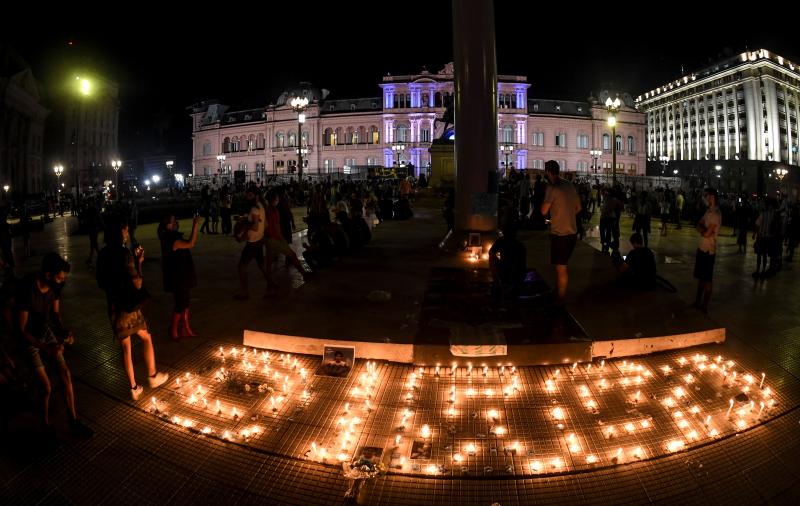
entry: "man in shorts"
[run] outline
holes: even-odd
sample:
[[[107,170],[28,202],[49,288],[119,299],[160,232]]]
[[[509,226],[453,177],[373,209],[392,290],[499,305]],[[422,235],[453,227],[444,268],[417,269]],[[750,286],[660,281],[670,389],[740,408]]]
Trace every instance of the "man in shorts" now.
[[[49,414],[49,402],[51,390],[51,383],[45,367],[45,361],[49,362],[57,368],[62,382],[69,414],[69,428],[72,435],[88,439],[94,432],[77,418],[74,393],[70,372],[63,355],[65,344],[72,344],[74,340],[72,333],[63,327],[60,309],[60,293],[71,265],[55,252],[44,255],[39,272],[31,274],[22,279],[17,288],[15,303],[18,331],[26,345],[32,368],[43,390],[42,413],[45,430],[52,432]]]
[[[717,241],[721,224],[721,215],[717,205],[717,191],[712,188],[706,188],[703,197],[707,205],[707,210],[697,224],[697,229],[701,235],[700,243],[696,252],[696,259],[694,269],[694,276],[698,281],[696,300],[692,306],[707,314],[708,305],[712,291],[712,283]]]
[[[250,226],[246,233],[246,244],[242,251],[238,267],[238,273],[242,292],[233,296],[237,300],[246,300],[250,298],[247,272],[247,268],[250,262],[255,260],[258,267],[267,282],[269,291],[271,283],[265,262],[264,251],[264,235],[266,223],[265,204],[257,187],[252,183],[247,189],[245,195],[250,208],[247,220]]]
[[[550,215],[551,264],[555,265],[557,277],[556,304],[563,304],[568,284],[568,274],[567,265],[577,241],[577,230],[576,215],[581,211],[581,203],[574,186],[569,182],[560,177],[560,168],[557,161],[550,160],[545,163],[545,173],[549,182],[547,186],[543,203],[541,207],[541,214],[545,216]]]

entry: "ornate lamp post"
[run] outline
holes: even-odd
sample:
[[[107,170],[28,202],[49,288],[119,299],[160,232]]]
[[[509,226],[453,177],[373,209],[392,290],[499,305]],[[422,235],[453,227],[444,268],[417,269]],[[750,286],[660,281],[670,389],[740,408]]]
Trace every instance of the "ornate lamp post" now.
[[[302,125],[305,123],[306,117],[304,112],[308,105],[309,101],[307,97],[295,96],[290,102],[291,107],[298,115],[298,126],[297,143],[298,147],[297,151],[298,159],[298,178],[299,182],[302,182],[303,174],[303,155],[304,155],[302,147]],[[307,152],[307,147],[305,151]]]
[[[118,172],[122,166],[122,162],[118,160],[113,160],[111,164],[115,174],[115,185],[116,201],[119,202],[120,198],[120,190],[118,180]]]
[[[596,179],[597,177],[598,163],[599,158],[602,156],[602,150],[597,149],[593,149],[591,150],[590,151],[590,157],[592,158],[593,162],[592,168],[594,172],[595,176]]]
[[[612,101],[610,97],[608,97],[605,103],[609,114],[608,119],[608,124],[612,129],[612,185],[616,186],[616,122],[617,124],[616,115],[621,104],[621,102],[618,97]]]
[[[669,163],[670,159],[667,155],[660,155],[659,157],[659,161],[662,167],[661,174],[661,178],[663,178],[665,173],[666,168]]]
[[[401,154],[404,152],[405,148],[405,144],[401,141],[394,143],[391,148],[393,152],[397,155],[397,160],[395,164],[399,170],[400,164]]]
[[[507,176],[509,168],[513,168],[513,161],[511,165],[508,159],[512,156],[514,148],[513,144],[507,143],[505,144],[501,144],[500,147],[501,153],[504,155],[505,159],[503,167],[504,167],[504,172],[503,177]]]

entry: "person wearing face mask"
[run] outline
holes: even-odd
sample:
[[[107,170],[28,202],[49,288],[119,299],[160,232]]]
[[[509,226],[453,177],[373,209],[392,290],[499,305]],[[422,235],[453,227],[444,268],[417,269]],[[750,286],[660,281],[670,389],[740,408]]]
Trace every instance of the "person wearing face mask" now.
[[[18,285],[15,300],[17,331],[27,346],[30,361],[43,392],[42,413],[45,430],[54,438],[49,416],[49,402],[51,391],[51,383],[45,365],[45,361],[49,362],[57,368],[63,386],[70,419],[69,424],[70,432],[78,437],[89,438],[94,432],[78,419],[75,406],[75,398],[70,371],[64,358],[64,344],[71,344],[74,340],[72,333],[65,328],[62,321],[60,307],[61,291],[71,265],[56,253],[50,252],[43,257],[40,270],[23,278]]]
[[[173,213],[168,213],[163,217],[158,229],[158,236],[161,244],[163,285],[165,291],[174,295],[174,310],[169,330],[169,334],[172,340],[176,341],[183,337],[193,337],[197,335],[191,330],[189,308],[190,290],[198,285],[191,252],[197,242],[198,232],[199,216],[194,217],[190,239],[186,240],[178,230],[180,225]]]

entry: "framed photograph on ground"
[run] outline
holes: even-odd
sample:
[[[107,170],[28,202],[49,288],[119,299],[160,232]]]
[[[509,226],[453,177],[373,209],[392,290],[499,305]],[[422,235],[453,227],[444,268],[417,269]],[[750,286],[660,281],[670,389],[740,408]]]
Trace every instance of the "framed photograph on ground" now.
[[[323,355],[322,364],[317,373],[319,375],[338,377],[347,377],[352,369],[354,363],[355,347],[339,346],[331,346],[325,345]]]
[[[378,465],[380,463],[383,452],[383,449],[378,447],[363,447],[359,449],[358,454],[357,461],[364,463],[364,462],[368,462],[374,465]]]
[[[430,459],[431,455],[432,447],[430,443],[425,441],[419,440],[414,440],[412,447],[411,458],[412,460],[421,459]]]

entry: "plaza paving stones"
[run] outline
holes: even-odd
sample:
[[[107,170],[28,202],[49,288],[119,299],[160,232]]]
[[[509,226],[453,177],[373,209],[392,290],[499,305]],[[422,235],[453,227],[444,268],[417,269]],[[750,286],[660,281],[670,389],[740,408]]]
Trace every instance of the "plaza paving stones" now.
[[[248,350],[252,371],[241,363],[241,309],[262,311],[268,320],[274,307],[260,301],[238,304],[228,301],[233,265],[227,275],[218,266],[219,258],[234,259],[238,246],[219,237],[205,238],[194,256],[205,286],[192,294],[199,327],[208,338],[172,344],[163,336],[170,305],[166,299],[148,308],[160,364],[173,375],[170,382],[155,390],[148,388],[139,403],[130,402],[117,348],[107,329],[104,300],[91,273],[82,264],[88,240],[62,234],[65,226],[34,236],[34,249],[40,252],[57,247],[74,261],[64,300],[66,322],[77,330],[79,341],[67,354],[74,373],[79,412],[96,433],[89,441],[74,441],[62,433],[63,445],[43,455],[25,452],[31,432],[14,433],[24,439],[0,453],[0,500],[4,504],[341,504],[349,486],[336,459],[344,441],[348,460],[363,446],[381,448],[385,458],[406,457],[402,466],[366,483],[360,497],[366,504],[499,504],[796,503],[800,481],[800,389],[797,378],[797,316],[792,312],[770,310],[798,294],[792,270],[751,289],[742,289],[754,258],[729,255],[731,239],[721,238],[717,286],[711,314],[730,330],[727,343],[631,359],[548,367],[519,367],[514,376],[508,363],[501,376],[497,360],[488,361],[485,378],[481,359],[472,360],[472,373],[461,359],[453,375],[443,362],[436,380],[435,363],[420,369],[406,365],[358,361],[347,379],[315,376],[320,357],[294,356],[280,363],[280,353],[271,353],[269,377],[263,371],[264,361]],[[690,262],[658,265],[686,298],[694,294]],[[691,230],[653,241],[662,254],[677,258],[697,240]],[[139,234],[150,254],[145,265],[147,280],[158,280],[157,245],[152,227],[140,227]],[[412,222],[381,224],[374,240],[380,242],[382,233],[400,237]],[[410,459],[414,440],[430,443],[430,458]],[[728,417],[729,399],[746,387],[753,406],[740,397]],[[214,377],[222,366],[236,375],[225,383]],[[134,346],[137,372],[143,378],[140,346]],[[760,386],[762,371],[772,394],[765,397]],[[195,422],[191,428],[172,421],[172,415]],[[23,269],[34,270],[40,257],[23,262]],[[670,440],[684,443],[679,451],[669,452]],[[191,378],[180,387],[174,382],[188,371]],[[776,400],[758,415],[761,401]],[[159,402],[159,413],[151,412],[152,396]],[[238,360],[231,360],[230,348],[240,349]],[[559,407],[564,420],[554,420],[554,408]],[[224,367],[218,352],[221,345],[227,356]],[[242,437],[254,424],[263,429]],[[397,432],[407,408],[405,430]],[[430,436],[423,438],[422,425],[428,425]],[[224,415],[214,410],[219,398]],[[465,459],[454,466],[456,452]],[[640,429],[642,419],[653,425]],[[632,435],[624,426],[634,422]],[[299,370],[306,369],[305,385]],[[455,403],[449,403],[455,385]]]

